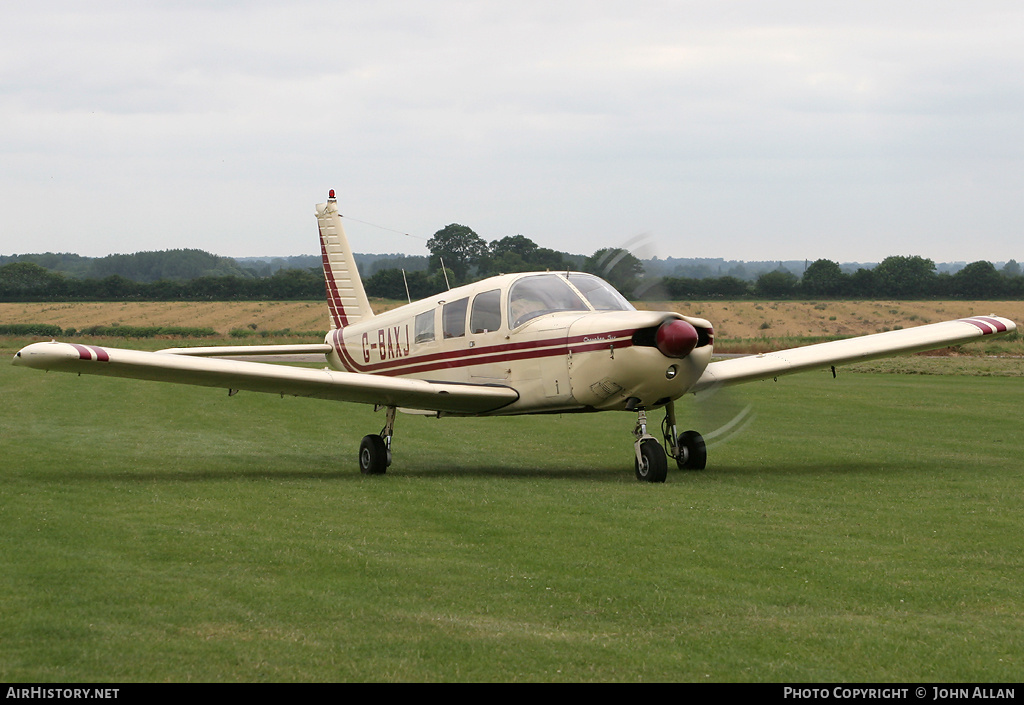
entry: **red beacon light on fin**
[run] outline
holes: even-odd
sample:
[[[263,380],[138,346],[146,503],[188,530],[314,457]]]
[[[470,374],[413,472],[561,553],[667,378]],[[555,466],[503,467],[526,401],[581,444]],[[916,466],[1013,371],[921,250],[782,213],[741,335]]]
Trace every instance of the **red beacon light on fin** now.
[[[330,188],[329,193],[329,200],[336,200],[335,190]]]

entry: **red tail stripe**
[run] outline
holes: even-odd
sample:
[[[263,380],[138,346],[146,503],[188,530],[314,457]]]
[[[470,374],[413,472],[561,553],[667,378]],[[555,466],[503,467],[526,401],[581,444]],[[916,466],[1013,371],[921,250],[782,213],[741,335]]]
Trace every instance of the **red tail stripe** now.
[[[340,329],[348,325],[348,320],[335,280],[327,251],[325,238],[321,227],[319,231],[323,266],[325,277],[325,284],[327,300],[331,316],[336,328]]]

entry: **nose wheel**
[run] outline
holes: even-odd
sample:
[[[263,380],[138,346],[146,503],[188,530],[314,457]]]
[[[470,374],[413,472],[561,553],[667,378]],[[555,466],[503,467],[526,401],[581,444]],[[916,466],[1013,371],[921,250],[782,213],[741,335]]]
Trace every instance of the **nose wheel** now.
[[[635,457],[635,472],[637,479],[641,481],[662,483],[666,481],[668,467],[666,451],[658,441],[647,432],[647,426],[646,413],[644,409],[639,409],[637,423],[633,433],[636,438],[634,445]]]
[[[637,423],[634,430],[635,472],[638,480],[649,482],[666,482],[669,456],[675,460],[678,468],[688,470],[701,470],[706,467],[707,453],[705,441],[698,432],[690,430],[679,434],[676,429],[676,422],[673,402],[666,404],[666,415],[662,425],[664,439],[663,444],[648,433],[645,409],[639,409]]]
[[[665,451],[656,439],[649,437],[637,442],[635,465],[635,473],[638,480],[649,482],[665,482],[667,475],[667,457]]]

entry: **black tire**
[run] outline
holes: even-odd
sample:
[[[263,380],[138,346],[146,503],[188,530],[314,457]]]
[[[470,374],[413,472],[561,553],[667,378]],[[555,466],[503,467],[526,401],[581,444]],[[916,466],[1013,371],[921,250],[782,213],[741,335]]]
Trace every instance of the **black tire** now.
[[[661,444],[655,439],[648,438],[640,441],[640,459],[635,459],[635,469],[637,480],[655,483],[662,483],[666,481],[667,473],[667,456]]]
[[[384,439],[378,435],[368,435],[363,438],[360,446],[359,463],[361,473],[371,475],[384,474],[389,464],[388,450]]]
[[[686,431],[678,436],[677,445],[679,450],[676,460],[679,468],[689,470],[704,470],[707,462],[707,452],[705,442],[702,436],[695,431]]]

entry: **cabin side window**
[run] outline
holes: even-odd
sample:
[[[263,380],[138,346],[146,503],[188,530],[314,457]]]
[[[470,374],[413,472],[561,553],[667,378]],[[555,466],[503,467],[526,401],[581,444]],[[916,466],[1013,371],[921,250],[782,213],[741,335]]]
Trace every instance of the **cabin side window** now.
[[[497,289],[479,294],[474,298],[470,320],[470,329],[472,333],[476,334],[494,331],[500,328],[501,324],[500,297],[501,291]]]
[[[468,305],[468,297],[443,305],[442,318],[443,337],[446,339],[465,336],[466,320],[466,316]]]
[[[434,309],[420,314],[415,317],[415,323],[414,327],[415,335],[414,339],[416,343],[421,343],[432,342],[435,338],[435,314]]]

